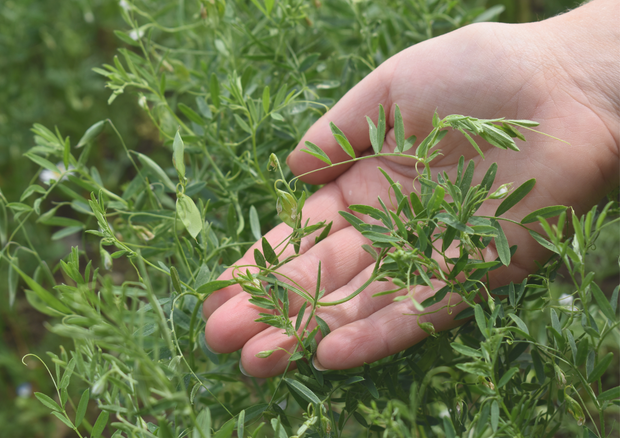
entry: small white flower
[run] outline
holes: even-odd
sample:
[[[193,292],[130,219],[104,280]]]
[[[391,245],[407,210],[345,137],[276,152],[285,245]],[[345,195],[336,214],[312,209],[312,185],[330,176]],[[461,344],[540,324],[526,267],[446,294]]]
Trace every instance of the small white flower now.
[[[136,41],[141,38],[144,34],[144,30],[141,28],[137,29],[139,30],[133,30],[129,32],[129,37]]]
[[[124,0],[120,0],[119,2],[119,6],[126,11],[128,11],[131,9],[131,5],[126,1]]]
[[[27,383],[20,384],[16,389],[17,396],[23,398],[29,398],[32,393],[32,386],[30,383],[26,382]]]
[[[566,307],[572,307],[573,301],[573,296],[565,293],[563,293],[559,298],[559,304]]]
[[[67,180],[67,173],[66,175],[65,170],[64,164],[61,162],[56,165],[61,172],[61,174],[57,173],[48,169],[43,169],[39,175],[40,181],[45,184],[50,185],[52,180],[57,181]],[[74,167],[70,165],[68,170],[74,169]]]

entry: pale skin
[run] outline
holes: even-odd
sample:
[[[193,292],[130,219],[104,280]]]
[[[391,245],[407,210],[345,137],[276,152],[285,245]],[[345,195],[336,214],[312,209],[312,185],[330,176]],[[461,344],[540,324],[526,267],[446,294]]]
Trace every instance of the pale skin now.
[[[525,130],[526,142],[518,142],[521,152],[503,151],[479,141],[487,159],[482,160],[460,134],[450,132],[440,145],[444,154],[432,162],[433,171],[454,175],[460,155],[475,162],[478,184],[490,164],[497,161],[499,167],[493,189],[506,182],[521,183],[531,178],[538,179],[534,190],[504,217],[519,220],[534,210],[550,205],[570,205],[578,215],[585,213],[619,183],[620,106],[620,3],[616,0],[596,0],[573,11],[542,22],[516,25],[489,23],[473,25],[411,47],[389,59],[358,84],[310,128],[286,162],[297,176],[324,166],[322,162],[300,151],[307,140],[321,147],[335,163],[348,158],[330,134],[329,123],[334,122],[347,136],[359,156],[371,153],[366,115],[377,121],[379,103],[386,107],[387,133],[383,152],[393,152],[395,144],[392,128],[396,103],[400,107],[405,123],[405,134],[423,138],[431,129],[430,121],[435,110],[442,117],[453,113],[482,118],[530,119],[541,123],[537,129],[569,143]],[[315,246],[313,238],[302,242],[300,255],[280,270],[310,292],[315,290],[317,263],[322,262],[322,287],[326,289],[325,301],[334,301],[349,295],[367,280],[374,261],[360,247],[367,241],[337,213],[352,204],[378,205],[377,198],[389,199],[388,184],[376,167],[380,166],[402,185],[404,192],[413,190],[414,169],[409,159],[384,157],[369,159],[304,176],[306,183],[326,185],[307,200],[302,215],[311,222],[334,221],[330,236]],[[345,369],[369,363],[408,348],[428,336],[419,326],[411,301],[393,302],[394,296],[372,297],[375,293],[390,288],[389,283],[374,283],[358,296],[342,305],[320,308],[318,313],[328,324],[332,333],[320,340],[314,362],[319,369]],[[271,326],[254,322],[261,310],[248,302],[249,296],[236,284],[211,294],[202,308],[207,319],[206,340],[211,349],[222,354],[241,349],[241,366],[247,374],[258,377],[279,375],[287,368],[287,352],[277,351],[267,358],[255,357],[258,352],[280,348],[293,352],[297,342]],[[522,279],[549,256],[521,227],[504,226],[508,242],[519,247],[510,266],[492,271],[491,284],[493,288]],[[458,309],[444,309],[422,319],[433,323],[437,331],[455,327],[453,319]],[[274,246],[290,234],[291,228],[283,223],[265,235]],[[419,301],[435,293],[429,287],[419,287],[413,292]],[[253,246],[236,265],[254,265]],[[290,316],[294,318],[303,301],[292,295]],[[492,201],[477,214],[493,215],[499,201]],[[496,253],[492,244],[484,255],[487,260],[495,259]],[[220,279],[232,278],[233,268],[229,268]]]

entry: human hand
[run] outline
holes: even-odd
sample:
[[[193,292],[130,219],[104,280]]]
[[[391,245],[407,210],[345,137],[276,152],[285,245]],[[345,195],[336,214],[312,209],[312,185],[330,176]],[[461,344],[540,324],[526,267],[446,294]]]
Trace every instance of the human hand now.
[[[287,162],[296,175],[323,167],[321,162],[299,151],[307,140],[319,145],[335,163],[348,158],[333,139],[328,123],[333,122],[345,133],[359,156],[367,153],[370,145],[365,114],[376,120],[379,102],[387,109],[388,132],[383,152],[391,152],[395,147],[393,127],[395,103],[399,105],[405,122],[405,134],[422,137],[430,131],[432,114],[462,114],[482,118],[532,119],[540,123],[539,130],[567,141],[570,145],[529,131],[519,153],[496,149],[479,142],[487,158],[483,162],[467,141],[457,133],[449,133],[441,143],[442,155],[432,162],[434,174],[442,171],[454,176],[460,155],[476,161],[478,184],[491,162],[499,165],[494,187],[507,182],[518,184],[533,177],[538,178],[534,190],[505,216],[517,221],[535,209],[554,204],[571,205],[579,215],[596,203],[618,180],[617,93],[620,88],[616,77],[609,80],[607,70],[595,68],[613,61],[618,32],[605,28],[602,15],[613,17],[619,11],[616,2],[601,0],[559,17],[539,23],[523,25],[478,24],[414,46],[389,59],[354,88],[309,130]],[[367,241],[337,213],[352,204],[377,205],[377,196],[387,200],[389,186],[376,167],[381,167],[406,190],[412,190],[416,173],[406,158],[382,157],[330,168],[302,178],[309,183],[326,185],[306,201],[303,217],[311,222],[334,221],[329,237],[315,246],[312,239],[303,240],[299,257],[279,269],[307,290],[314,290],[318,261],[322,261],[322,286],[327,290],[323,301],[333,301],[347,296],[368,279],[374,260],[360,248]],[[338,306],[321,308],[318,313],[328,324],[332,332],[320,342],[315,359],[324,368],[341,369],[362,365],[405,349],[427,336],[411,313],[417,312],[408,299],[394,303],[392,294],[373,298],[373,294],[391,288],[390,283],[373,283],[354,299]],[[248,303],[249,296],[236,284],[211,294],[203,308],[207,318],[206,341],[216,352],[231,352],[242,348],[242,367],[251,375],[262,377],[280,374],[287,365],[288,354],[279,350],[264,360],[255,356],[258,352],[279,347],[291,351],[297,341],[282,334],[281,330],[254,321],[262,310]],[[491,272],[492,287],[520,280],[535,269],[535,261],[544,261],[548,254],[521,227],[504,227],[509,242],[519,247],[509,266]],[[454,326],[453,316],[444,311],[425,317],[440,331]],[[291,232],[283,223],[265,236],[271,243],[279,243]],[[435,293],[428,287],[418,287],[415,293],[419,302]],[[303,304],[300,297],[291,296],[291,318]],[[483,204],[479,214],[493,215],[498,203]],[[237,264],[253,264],[253,246]],[[492,244],[484,255],[488,261],[497,258]],[[221,278],[232,278],[231,268]],[[590,47],[582,40],[593,39]]]

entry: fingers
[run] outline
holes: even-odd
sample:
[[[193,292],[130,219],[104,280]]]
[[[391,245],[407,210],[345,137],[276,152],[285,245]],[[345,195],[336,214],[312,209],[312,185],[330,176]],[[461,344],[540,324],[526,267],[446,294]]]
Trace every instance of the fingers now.
[[[461,304],[451,309],[450,312],[446,309],[418,318],[414,315],[421,313],[414,308],[410,300],[403,300],[391,304],[383,308],[366,318],[351,322],[330,333],[319,345],[316,358],[320,366],[329,369],[345,369],[360,366],[366,363],[370,363],[411,347],[429,335],[420,327],[420,323],[431,322],[437,332],[453,328],[464,321],[454,321],[454,317],[468,305]],[[437,306],[444,306],[448,299],[459,300],[456,296],[448,297]],[[425,292],[430,292],[428,287]]]
[[[405,291],[394,294],[373,297],[374,294],[395,288],[391,282],[375,282],[355,298],[338,306],[321,308],[317,313],[330,327],[331,333],[320,341],[316,357],[317,365],[330,369],[344,369],[359,366],[385,357],[407,348],[425,338],[428,334],[420,328],[419,322],[432,322],[438,331],[448,329],[459,324],[452,319],[463,307],[462,305],[452,309],[450,314],[445,310],[418,319],[415,315],[420,313],[408,298],[394,303],[395,296],[403,295]],[[296,339],[285,335],[282,330],[271,327],[259,333],[247,342],[243,348],[241,361],[245,370],[251,375],[258,377],[267,377],[282,373],[288,365],[288,359],[296,346]],[[327,297],[324,301],[336,300],[348,296],[367,279],[373,269],[370,265],[366,270],[345,286]],[[439,282],[434,282],[434,291],[428,287],[417,287],[411,292],[419,302],[431,296],[444,285]],[[461,301],[459,297],[453,294],[428,310],[432,310],[446,305],[450,299],[453,305]],[[257,353],[267,350],[278,350],[267,358],[256,357]],[[309,331],[315,326],[312,321]],[[289,353],[277,349],[284,349]]]
[[[347,221],[337,212],[347,208],[343,201],[339,189],[336,185],[330,184],[321,189],[306,201],[303,211],[304,220],[308,219],[311,224],[322,221],[333,222],[330,234],[334,233],[348,225]],[[203,313],[207,318],[219,307],[234,296],[242,292],[241,287],[236,284],[215,292],[208,297],[203,306]],[[291,228],[285,224],[281,224],[264,236],[274,248],[291,234]],[[262,252],[260,241],[253,245],[235,265],[239,266],[254,265],[254,249],[258,249]],[[314,243],[314,236],[310,236],[301,241],[300,254],[304,254]],[[218,279],[225,280],[233,278],[235,267],[229,267]],[[283,254],[283,259],[293,254],[293,249],[289,247]]]
[[[365,78],[353,88],[331,109],[316,122],[306,133],[295,150],[287,157],[287,163],[295,175],[300,175],[306,172],[324,167],[325,163],[301,151],[305,147],[305,141],[309,141],[320,147],[330,158],[333,163],[344,161],[350,158],[338,144],[331,133],[330,124],[332,122],[341,129],[353,147],[357,156],[370,147],[370,140],[368,132],[368,125],[365,116],[369,116],[376,125],[378,118],[380,103],[389,111],[391,105],[389,100],[392,63],[388,60]],[[301,178],[306,182],[313,184],[321,184],[334,179],[349,168],[351,164],[333,167]]]
[[[322,262],[321,288],[328,294],[346,284],[373,261],[370,255],[358,248],[368,240],[351,227],[346,227],[308,250],[304,255],[291,261],[279,269],[279,276],[314,295],[319,261]],[[249,294],[242,292],[232,297],[211,314],[207,322],[205,331],[207,344],[216,352],[230,352],[240,349],[251,338],[267,327],[263,324],[255,322],[260,313],[269,313],[249,302]],[[296,314],[304,300],[296,294],[290,294],[290,312]]]

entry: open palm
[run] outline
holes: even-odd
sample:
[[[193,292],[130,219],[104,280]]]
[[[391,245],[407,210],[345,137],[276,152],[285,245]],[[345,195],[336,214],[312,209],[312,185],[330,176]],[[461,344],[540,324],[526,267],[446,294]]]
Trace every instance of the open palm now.
[[[540,24],[520,25],[481,24],[472,26],[409,48],[387,61],[354,88],[310,129],[287,162],[296,175],[323,167],[322,162],[300,151],[306,139],[317,144],[336,162],[348,159],[330,133],[329,123],[333,122],[344,132],[359,156],[372,153],[365,116],[377,120],[379,103],[385,107],[388,131],[382,152],[391,152],[395,147],[393,127],[395,104],[400,107],[405,124],[405,134],[423,138],[431,129],[432,115],[462,114],[480,118],[530,119],[539,122],[541,131],[565,140],[570,144],[532,132],[524,132],[528,142],[519,144],[521,152],[499,150],[479,140],[486,157],[483,161],[460,133],[450,132],[440,144],[443,154],[432,162],[433,171],[455,175],[459,156],[476,162],[474,184],[479,183],[491,163],[497,162],[499,166],[493,189],[506,182],[521,183],[530,178],[538,178],[534,190],[505,216],[518,221],[533,210],[550,205],[560,204],[572,206],[577,214],[583,213],[598,201],[603,194],[617,183],[617,140],[609,129],[614,113],[606,110],[603,101],[583,96],[583,85],[577,86],[570,73],[543,47],[537,44],[555,23],[551,20]],[[322,287],[326,289],[325,301],[334,301],[348,296],[369,278],[375,261],[361,247],[367,240],[338,213],[354,203],[378,206],[378,198],[389,199],[389,185],[377,168],[381,167],[407,191],[411,191],[416,173],[409,158],[382,157],[369,159],[313,173],[303,178],[306,182],[326,185],[306,201],[303,214],[310,222],[333,221],[330,235],[317,245],[312,238],[302,242],[300,255],[280,271],[308,290],[314,290],[319,260],[322,264]],[[394,287],[388,282],[375,282],[353,299],[341,305],[319,309],[318,315],[328,323],[331,333],[319,342],[316,365],[332,369],[344,369],[370,362],[405,349],[427,336],[412,314],[417,312],[409,300],[394,302],[394,295],[371,297],[375,293]],[[208,345],[217,352],[231,352],[242,348],[242,364],[247,373],[262,377],[280,374],[287,365],[288,354],[279,350],[268,358],[257,358],[255,353],[280,347],[292,351],[296,342],[277,329],[254,321],[262,311],[248,302],[249,295],[235,285],[213,293],[205,303],[204,312],[207,317],[206,338]],[[519,246],[510,266],[492,271],[491,283],[493,287],[522,279],[548,256],[526,231],[516,226],[504,226],[509,243]],[[454,326],[453,314],[442,311],[426,317],[440,331]],[[290,233],[290,227],[282,223],[265,237],[276,245]],[[415,293],[419,302],[435,293],[429,287],[418,287]],[[478,214],[493,215],[498,202],[490,201],[482,206]],[[302,299],[294,295],[291,299],[291,317],[295,316],[302,303]],[[237,264],[253,264],[253,247]],[[495,248],[490,244],[484,257],[488,260],[496,259]],[[221,278],[231,278],[230,268]]]

